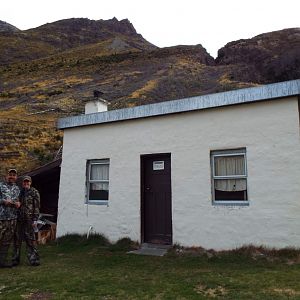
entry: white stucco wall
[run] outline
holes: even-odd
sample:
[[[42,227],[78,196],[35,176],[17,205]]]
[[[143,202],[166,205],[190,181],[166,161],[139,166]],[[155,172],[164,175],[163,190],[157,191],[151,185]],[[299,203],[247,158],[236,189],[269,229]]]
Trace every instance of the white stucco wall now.
[[[86,233],[90,225],[97,232],[105,234],[112,242],[126,235],[134,240],[140,241],[141,236],[140,193],[140,155],[154,153],[171,153],[173,242],[186,246],[198,246],[217,249],[228,249],[247,244],[267,245],[276,247],[295,246],[300,247],[300,146],[298,105],[296,96],[286,99],[232,106],[158,117],[75,128],[64,130],[63,164],[62,162],[58,215],[58,236],[73,232]],[[245,147],[247,152],[249,206],[243,207],[213,206],[211,197],[210,150],[230,149]],[[110,158],[110,177],[109,206],[85,205],[85,188],[86,160]]]

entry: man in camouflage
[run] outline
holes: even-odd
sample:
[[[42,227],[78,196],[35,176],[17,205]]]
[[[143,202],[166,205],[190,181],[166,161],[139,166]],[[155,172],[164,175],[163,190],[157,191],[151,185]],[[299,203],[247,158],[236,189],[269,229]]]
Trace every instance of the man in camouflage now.
[[[17,210],[20,206],[20,203],[18,199],[20,191],[16,184],[17,176],[17,171],[14,169],[9,169],[6,178],[6,182],[0,184],[0,268],[5,268],[10,267],[13,265],[6,262],[6,259],[9,247],[12,241],[16,227],[17,217]]]
[[[20,254],[22,242],[24,239],[26,243],[27,257],[29,262],[31,266],[36,266],[40,265],[39,255],[37,249],[36,245],[36,241],[34,229],[37,228],[37,222],[39,215],[40,201],[40,197],[39,193],[36,189],[31,186],[32,180],[30,176],[24,176],[22,184],[22,188],[19,196],[21,204],[19,211],[16,231],[14,239],[14,253],[13,262],[12,262],[14,266],[20,264]]]

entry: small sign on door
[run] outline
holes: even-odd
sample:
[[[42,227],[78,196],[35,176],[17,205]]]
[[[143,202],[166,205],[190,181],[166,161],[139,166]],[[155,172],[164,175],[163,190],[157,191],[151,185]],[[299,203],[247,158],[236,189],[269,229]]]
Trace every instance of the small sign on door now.
[[[153,161],[153,170],[164,170],[164,161]]]

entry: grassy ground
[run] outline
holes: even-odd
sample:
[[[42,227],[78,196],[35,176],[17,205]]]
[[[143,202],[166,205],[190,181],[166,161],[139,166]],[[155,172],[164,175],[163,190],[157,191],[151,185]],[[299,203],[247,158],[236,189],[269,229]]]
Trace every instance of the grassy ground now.
[[[300,299],[300,251],[287,250],[275,253],[271,251],[267,253],[262,251],[248,248],[228,253],[214,253],[197,251],[173,250],[164,257],[140,256],[126,253],[130,246],[126,240],[111,246],[104,238],[94,237],[87,241],[81,237],[71,236],[62,239],[58,242],[39,247],[42,264],[38,267],[32,267],[28,266],[24,256],[20,266],[10,269],[0,269],[0,299]]]

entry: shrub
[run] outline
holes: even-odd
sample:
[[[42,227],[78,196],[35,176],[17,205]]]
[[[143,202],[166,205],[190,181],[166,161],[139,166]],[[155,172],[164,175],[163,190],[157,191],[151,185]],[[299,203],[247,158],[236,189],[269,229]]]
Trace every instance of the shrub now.
[[[103,235],[94,233],[96,234],[91,234],[87,240],[87,235],[73,234],[68,234],[58,238],[56,240],[57,245],[67,250],[70,249],[74,249],[74,248],[78,249],[78,247],[95,246],[103,246],[107,247],[111,244],[110,243],[107,238]]]
[[[139,248],[138,247],[138,243],[133,241],[127,237],[119,239],[116,243],[112,244],[110,242],[103,234],[93,233],[88,236],[88,239],[86,235],[74,234],[68,234],[63,236],[56,239],[56,242],[58,246],[65,250],[72,250],[76,249],[78,250],[83,249],[90,246],[95,247],[102,247],[100,248],[106,247],[109,251],[114,252],[125,252]]]

